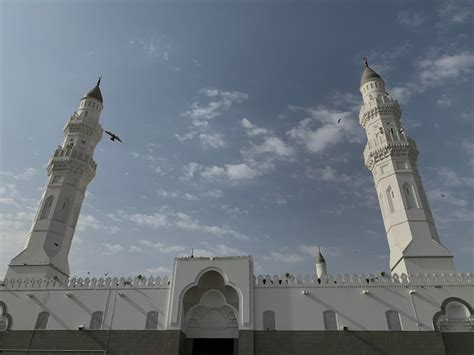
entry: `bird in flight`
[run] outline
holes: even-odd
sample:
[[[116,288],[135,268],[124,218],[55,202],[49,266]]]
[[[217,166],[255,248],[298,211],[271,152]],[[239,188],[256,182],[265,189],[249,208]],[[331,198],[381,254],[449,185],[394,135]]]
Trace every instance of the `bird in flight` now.
[[[441,197],[443,197],[444,199],[445,195],[446,194],[441,193]]]
[[[106,130],[105,133],[109,135],[110,136],[110,140],[113,141],[118,140],[116,141],[122,142],[120,138],[118,136],[111,132]]]
[[[342,118],[339,118],[337,122],[339,124],[341,122]]]

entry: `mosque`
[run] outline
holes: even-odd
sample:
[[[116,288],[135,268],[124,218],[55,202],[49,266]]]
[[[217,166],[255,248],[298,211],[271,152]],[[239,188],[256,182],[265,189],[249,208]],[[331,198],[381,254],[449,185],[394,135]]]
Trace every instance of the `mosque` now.
[[[103,134],[99,119],[104,105],[99,83],[81,99],[79,107],[64,128],[64,141],[55,151],[47,166],[48,179],[24,250],[11,260],[5,278],[0,284],[0,353],[5,354],[151,354],[170,355],[239,354],[243,355],[356,354],[408,354],[445,355],[474,353],[474,292],[472,273],[457,273],[452,254],[442,243],[437,231],[417,166],[418,149],[401,124],[401,110],[398,102],[386,92],[384,79],[366,64],[359,87],[363,102],[358,120],[368,136],[364,153],[365,166],[372,172],[390,249],[390,273],[330,275],[323,254],[315,255],[315,274],[308,276],[255,275],[252,256],[200,257],[179,257],[175,259],[171,277],[70,278],[68,255],[87,187],[95,175],[97,165],[92,156]]]

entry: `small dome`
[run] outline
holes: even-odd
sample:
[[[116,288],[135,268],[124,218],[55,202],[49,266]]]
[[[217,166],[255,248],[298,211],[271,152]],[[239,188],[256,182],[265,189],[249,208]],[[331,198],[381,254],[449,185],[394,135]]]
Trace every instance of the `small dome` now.
[[[103,103],[103,99],[100,88],[99,87],[101,79],[100,77],[95,87],[88,92],[84,95],[83,99],[88,97],[96,99]]]
[[[368,66],[366,66],[361,79],[361,82],[360,86],[362,86],[367,82],[372,79],[378,78],[381,79],[380,75],[378,74],[372,69],[367,65]]]

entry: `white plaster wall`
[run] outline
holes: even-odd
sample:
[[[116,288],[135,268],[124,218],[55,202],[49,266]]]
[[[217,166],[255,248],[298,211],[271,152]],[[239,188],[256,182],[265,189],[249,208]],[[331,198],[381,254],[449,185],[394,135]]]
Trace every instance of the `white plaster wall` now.
[[[77,329],[78,325],[83,325],[88,329],[92,313],[96,311],[104,312],[103,324],[102,329],[109,329],[112,323],[112,329],[144,330],[145,326],[146,313],[153,310],[159,312],[158,329],[165,329],[166,312],[169,292],[169,288],[147,289],[133,288],[135,289],[102,289],[98,290],[88,289],[28,290],[9,291],[5,290],[0,291],[0,298],[7,306],[7,311],[13,318],[11,330],[25,330],[34,328],[38,314],[44,310],[50,313],[47,329],[61,330],[68,329]],[[66,293],[71,293],[70,297],[66,297]],[[118,293],[122,293],[124,297],[119,296]]]
[[[474,289],[473,285],[465,286],[443,286],[437,289],[434,285],[426,286],[401,286],[367,287],[311,287],[259,286],[254,288],[254,329],[263,331],[263,311],[270,310],[275,312],[276,330],[324,330],[323,311],[332,310],[336,312],[338,321],[338,330],[345,326],[353,330],[388,330],[385,314],[386,310],[395,310],[399,313],[403,330],[433,330],[433,317],[436,312],[440,311],[442,302],[449,297],[458,297],[473,305],[474,301]],[[307,290],[308,294],[303,296],[303,290]],[[367,290],[369,294],[363,294],[363,290]],[[409,294],[413,288],[415,293]]]

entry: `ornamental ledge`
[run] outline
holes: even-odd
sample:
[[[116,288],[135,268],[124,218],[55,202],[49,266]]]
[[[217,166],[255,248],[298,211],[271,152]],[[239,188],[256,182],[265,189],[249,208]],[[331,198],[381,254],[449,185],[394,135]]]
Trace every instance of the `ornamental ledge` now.
[[[318,279],[316,275],[298,275],[289,277],[276,275],[262,275],[254,276],[254,283],[255,287],[299,287],[303,286],[308,287],[363,287],[372,286],[376,287],[395,286],[431,286],[435,287],[444,285],[448,286],[473,286],[472,281],[473,278],[471,273],[450,273],[448,274],[442,273],[440,274],[400,274],[385,275],[377,274],[346,274],[328,275],[324,278]]]
[[[0,284],[0,291],[5,289],[12,290],[32,289],[43,290],[66,289],[70,290],[81,289],[95,290],[98,289],[131,289],[135,288],[146,289],[156,289],[158,288],[167,289],[171,287],[171,282],[168,277],[161,278],[159,276],[155,278],[152,276],[146,277],[140,275],[134,278],[130,277],[126,278],[125,277],[89,278],[70,278],[63,281],[55,279],[40,279],[30,278],[4,279]]]

